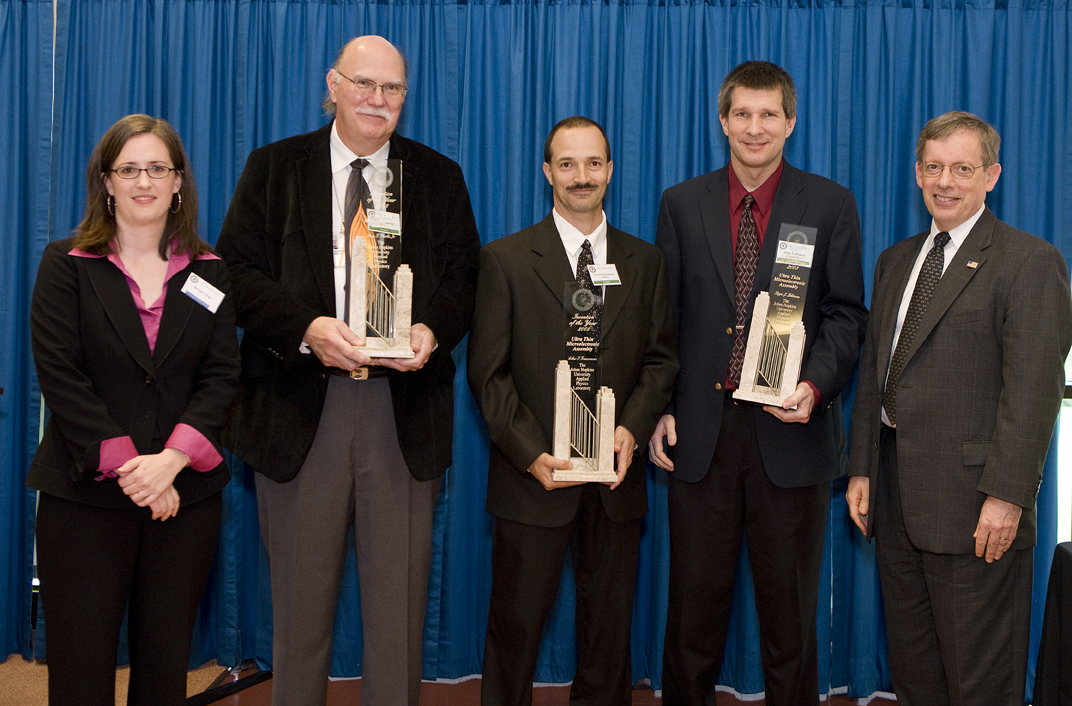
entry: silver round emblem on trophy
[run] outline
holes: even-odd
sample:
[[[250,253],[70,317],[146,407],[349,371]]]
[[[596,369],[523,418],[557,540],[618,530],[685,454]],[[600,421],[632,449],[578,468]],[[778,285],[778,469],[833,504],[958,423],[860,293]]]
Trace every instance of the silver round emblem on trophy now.
[[[785,241],[793,243],[808,244],[808,239],[806,234],[799,230],[795,230],[786,235]]]
[[[592,309],[596,302],[596,296],[591,290],[582,287],[576,290],[572,296],[572,304],[574,308],[580,312],[586,312]]]
[[[389,167],[385,167],[374,166],[370,184],[387,189],[394,182],[394,173]]]

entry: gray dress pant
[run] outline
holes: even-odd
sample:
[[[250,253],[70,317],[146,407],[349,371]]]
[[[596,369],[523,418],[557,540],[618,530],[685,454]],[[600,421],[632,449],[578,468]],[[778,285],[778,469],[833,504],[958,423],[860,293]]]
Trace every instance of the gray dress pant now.
[[[398,443],[388,379],[383,378],[361,381],[332,377],[315,440],[297,477],[281,484],[258,474],[256,480],[260,525],[270,562],[273,610],[273,706],[313,706],[326,703],[332,646],[332,630],[346,549],[346,534],[353,528],[359,578],[363,632],[362,701],[365,706],[419,706],[423,629],[430,564],[433,510],[441,480],[416,481],[410,473]]]

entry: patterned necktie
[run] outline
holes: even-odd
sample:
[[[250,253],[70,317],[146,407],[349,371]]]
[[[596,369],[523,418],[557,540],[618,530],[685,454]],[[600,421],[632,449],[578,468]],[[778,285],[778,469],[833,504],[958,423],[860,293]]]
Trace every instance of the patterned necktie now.
[[[750,193],[745,195],[742,201],[744,206],[740,219],[735,259],[736,332],[728,377],[735,385],[739,385],[743,364],[746,342],[746,332],[745,319],[755,276],[759,253],[758,235],[751,209],[756,199]]]
[[[594,264],[594,260],[590,241],[586,239],[583,243],[578,259],[576,275],[576,280],[580,286],[591,291],[595,299],[591,312],[597,320],[601,320],[601,316],[603,308],[603,302],[602,297],[594,285],[589,271],[588,266]]]
[[[366,242],[366,261],[370,264],[374,263],[376,252],[373,239],[367,225],[367,211],[373,207],[370,190],[362,172],[369,161],[359,158],[351,162],[352,169],[347,182],[344,213],[345,217],[345,252],[346,274],[344,285],[344,313],[343,320],[350,323],[351,248],[355,238],[363,238]]]
[[[944,247],[950,240],[949,234],[943,231],[936,234],[933,247],[928,253],[919,272],[889,369],[883,403],[890,423],[896,426],[896,395],[900,376],[906,364],[908,351],[911,346],[934,289],[942,275],[944,266]]]

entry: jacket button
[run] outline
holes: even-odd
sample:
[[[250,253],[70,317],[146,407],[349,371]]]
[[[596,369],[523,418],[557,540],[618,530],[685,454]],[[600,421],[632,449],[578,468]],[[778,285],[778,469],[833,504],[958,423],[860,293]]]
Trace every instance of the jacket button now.
[[[715,386],[717,390],[722,390],[723,388],[723,387],[722,383],[716,383]]]
[[[734,332],[734,328],[732,327],[726,327],[725,331],[727,335],[732,335]]]
[[[153,377],[150,375],[146,375],[145,380],[145,384],[148,385],[154,385],[155,381]]]

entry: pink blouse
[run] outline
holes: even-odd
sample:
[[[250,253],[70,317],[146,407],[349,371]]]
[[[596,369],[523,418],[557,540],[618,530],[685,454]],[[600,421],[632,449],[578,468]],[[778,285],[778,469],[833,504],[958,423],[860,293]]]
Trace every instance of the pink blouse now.
[[[154,351],[169,284],[172,277],[187,267],[191,261],[188,253],[171,253],[161,294],[155,302],[147,305],[142,299],[140,289],[116,252],[106,255],[96,255],[74,248],[68,254],[75,257],[96,258],[106,258],[116,266],[125,277],[143,326],[151,353]],[[184,423],[178,423],[163,447],[179,450],[190,459],[190,465],[195,471],[206,472],[215,468],[222,462],[222,457],[210,441],[194,428]],[[115,470],[139,454],[129,435],[103,440],[101,446],[97,480],[119,477]],[[197,256],[198,260],[220,259],[215,254],[208,253]]]

